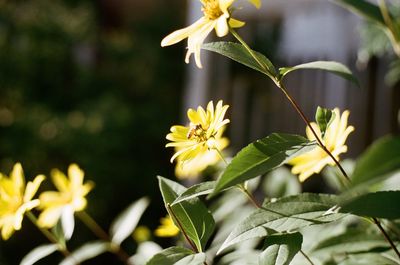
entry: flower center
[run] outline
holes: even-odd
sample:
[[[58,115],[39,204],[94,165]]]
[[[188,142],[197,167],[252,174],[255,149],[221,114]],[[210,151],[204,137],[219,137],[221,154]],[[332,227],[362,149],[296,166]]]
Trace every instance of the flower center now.
[[[202,10],[205,16],[206,17],[211,20],[215,20],[220,17],[223,13],[220,8],[219,4],[219,0],[202,0],[203,7]]]
[[[201,124],[194,124],[196,125],[191,125],[189,131],[187,135],[187,138],[190,140],[195,140],[198,142],[203,142],[207,141],[207,131],[203,128]]]

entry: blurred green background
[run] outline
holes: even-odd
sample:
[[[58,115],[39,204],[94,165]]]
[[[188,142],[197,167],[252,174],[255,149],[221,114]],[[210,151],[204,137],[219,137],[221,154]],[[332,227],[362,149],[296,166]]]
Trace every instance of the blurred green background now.
[[[51,169],[56,167],[66,172],[69,163],[78,163],[85,172],[85,178],[95,181],[96,187],[89,195],[89,204],[87,210],[104,228],[108,227],[113,218],[133,201],[143,196],[150,196],[152,202],[141,223],[154,229],[165,212],[161,202],[156,178],[158,174],[168,177],[173,176],[173,166],[168,162],[172,151],[164,148],[169,127],[176,122],[180,105],[184,69],[180,60],[172,60],[176,57],[183,57],[184,50],[180,47],[165,49],[160,48],[160,41],[174,26],[184,24],[184,8],[182,1],[70,0],[36,0],[32,1],[0,0],[0,171],[7,174],[17,160],[22,163],[28,181],[41,172],[48,176]],[[25,219],[22,231],[16,232],[9,241],[0,243],[0,265],[17,264],[29,250],[47,240]],[[78,223],[71,249],[94,237]],[[84,264],[120,264],[113,256],[105,255],[98,259]],[[48,180],[41,190],[54,188]],[[135,245],[127,246],[128,251],[133,255]],[[42,264],[57,264],[50,259],[46,259]],[[56,253],[53,260],[60,260]]]

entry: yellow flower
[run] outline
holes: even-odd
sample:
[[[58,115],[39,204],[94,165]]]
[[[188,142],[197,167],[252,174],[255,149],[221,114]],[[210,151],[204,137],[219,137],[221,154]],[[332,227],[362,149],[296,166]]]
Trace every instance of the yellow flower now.
[[[20,163],[14,165],[9,178],[1,174],[0,175],[0,226],[2,238],[6,240],[12,235],[15,230],[20,230],[25,212],[31,210],[39,205],[39,200],[37,199],[32,200],[41,183],[46,178],[42,175],[38,175],[32,182],[28,182],[25,187],[25,180],[22,167]]]
[[[202,68],[200,57],[201,46],[208,35],[214,28],[218,37],[222,37],[227,35],[229,31],[229,27],[240,27],[244,25],[244,22],[231,18],[230,15],[229,9],[235,0],[200,0],[202,4],[202,11],[204,16],[188,27],[175,31],[163,39],[161,43],[162,47],[175,44],[188,37],[188,50],[186,55],[185,62],[188,63],[190,55],[194,53],[196,64],[199,68]],[[261,4],[260,0],[248,0],[259,8]]]
[[[160,219],[160,221],[161,225],[154,231],[155,235],[159,237],[173,237],[179,234],[180,229],[176,226],[175,225],[171,218],[170,218],[168,214],[167,216]]]
[[[341,116],[338,108],[333,109],[335,116],[334,121],[329,126],[326,131],[324,138],[321,137],[321,132],[319,126],[315,123],[310,123],[318,136],[327,148],[338,161],[339,159],[339,155],[348,151],[345,142],[350,133],[354,131],[354,126],[347,126],[349,111],[345,110]],[[327,165],[335,166],[335,163],[331,157],[321,148],[318,146],[312,150],[292,159],[289,164],[293,165],[291,172],[294,174],[299,174],[299,179],[302,183],[313,174],[318,173]],[[310,129],[307,126],[306,133],[309,140],[316,140]]]
[[[217,104],[215,110],[212,100],[208,103],[206,111],[200,106],[196,110],[190,109],[188,110],[187,114],[191,124],[187,127],[179,125],[172,126],[169,133],[165,138],[173,142],[168,143],[165,147],[174,147],[179,150],[171,157],[171,163],[177,158],[180,166],[191,161],[192,159],[197,158],[210,150],[216,149],[215,150],[220,151],[224,146],[224,141],[220,139],[225,125],[230,122],[228,119],[224,119],[225,114],[229,106],[223,104],[221,99]]]
[[[206,150],[198,154],[195,159],[190,160],[185,163],[180,163],[178,162],[175,168],[175,174],[178,178],[182,179],[189,178],[196,178],[209,166],[215,165],[221,158],[219,153],[216,150],[212,149],[210,150]],[[221,137],[222,133],[223,133],[223,129],[218,131],[218,132],[215,138],[215,142],[219,149],[220,152],[227,147],[230,141],[225,137]],[[180,151],[177,147],[175,151]]]
[[[64,209],[68,207],[74,212],[82,211],[87,206],[87,201],[85,197],[93,187],[93,183],[89,182],[83,183],[84,173],[76,164],[71,164],[68,169],[68,178],[60,171],[56,169],[52,170],[51,174],[52,180],[58,191],[47,191],[42,193],[39,198],[40,200],[40,207],[43,211],[38,218],[38,222],[39,226],[47,228],[53,227],[59,219]]]
[[[134,239],[137,243],[144,242],[149,240],[151,236],[151,232],[149,228],[145,226],[138,226],[134,231],[132,235]]]

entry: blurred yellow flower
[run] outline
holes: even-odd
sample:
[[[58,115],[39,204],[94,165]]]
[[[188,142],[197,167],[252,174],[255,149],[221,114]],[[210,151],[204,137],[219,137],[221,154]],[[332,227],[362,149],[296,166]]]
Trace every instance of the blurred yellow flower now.
[[[178,125],[172,126],[169,133],[165,138],[173,142],[168,143],[165,147],[175,147],[178,151],[171,157],[171,163],[177,158],[179,166],[181,166],[202,155],[210,150],[215,150],[219,152],[224,146],[224,140],[220,140],[225,125],[229,123],[229,119],[224,119],[225,114],[229,106],[223,104],[221,99],[217,104],[215,110],[212,100],[208,103],[206,112],[202,107],[198,106],[197,110],[189,109],[187,113],[190,123],[188,127]]]
[[[137,243],[144,242],[149,240],[151,236],[151,232],[149,228],[145,226],[138,226],[134,231],[132,235],[134,239]]]
[[[9,178],[0,173],[0,226],[2,238],[6,240],[12,235],[15,230],[20,230],[21,228],[23,217],[26,212],[38,206],[40,201],[37,199],[32,200],[41,183],[46,178],[42,175],[38,175],[32,182],[28,182],[25,187],[25,180],[22,167],[20,163],[14,165]]]
[[[314,129],[316,133],[326,147],[338,161],[339,159],[339,155],[348,151],[345,142],[350,133],[354,131],[354,126],[347,126],[348,121],[349,111],[345,110],[341,116],[339,109],[335,107],[334,111],[335,115],[334,119],[327,129],[324,138],[321,137],[321,132],[319,126],[315,123],[311,123],[311,125]],[[299,174],[299,179],[302,183],[313,174],[318,173],[327,165],[335,166],[335,163],[331,157],[321,148],[318,146],[312,150],[292,159],[289,164],[293,165],[291,172],[294,174]],[[309,140],[316,140],[310,129],[307,126],[306,133]]]
[[[173,237],[179,234],[180,229],[176,226],[168,214],[167,216],[160,219],[160,221],[161,225],[154,231],[155,235],[159,237]]]
[[[200,57],[201,46],[208,35],[214,28],[218,37],[222,37],[227,35],[230,27],[234,28],[243,26],[244,22],[231,18],[229,9],[235,0],[200,0],[204,16],[192,24],[191,26],[175,31],[164,38],[161,43],[162,47],[175,44],[188,37],[188,50],[186,55],[185,62],[188,63],[190,55],[194,53],[196,64],[199,68],[202,68]],[[258,8],[262,5],[260,0],[248,0],[253,4]]]
[[[89,182],[83,183],[84,173],[76,164],[71,164],[68,169],[68,178],[60,171],[56,169],[52,170],[51,174],[52,180],[58,191],[47,191],[42,193],[39,198],[40,200],[40,208],[43,210],[38,219],[39,226],[47,228],[53,227],[59,219],[65,207],[69,207],[74,212],[82,211],[87,206],[87,201],[85,197],[93,187],[93,183]]]
[[[195,159],[190,160],[185,163],[177,163],[175,169],[175,174],[178,178],[182,179],[195,178],[197,177],[209,166],[215,165],[221,158],[217,150],[212,149],[210,150],[206,150],[198,154]],[[218,131],[215,137],[215,141],[220,151],[221,151],[227,147],[230,141],[225,137],[221,137],[223,133],[223,129]],[[176,149],[177,153],[179,150],[177,147]]]

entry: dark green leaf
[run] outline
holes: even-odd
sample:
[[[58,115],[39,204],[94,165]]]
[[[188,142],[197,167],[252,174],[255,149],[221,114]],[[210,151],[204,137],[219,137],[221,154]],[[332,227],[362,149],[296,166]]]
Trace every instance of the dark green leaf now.
[[[389,136],[380,139],[371,145],[362,155],[358,160],[352,176],[352,187],[362,184],[368,185],[373,182],[384,180],[385,176],[394,171],[400,169],[400,137],[393,137]]]
[[[351,71],[344,65],[340,63],[333,61],[317,61],[313,62],[297,65],[298,66],[280,68],[279,71],[280,71],[281,79],[282,79],[289,73],[296,70],[305,69],[315,69],[324,70],[332,73],[352,82],[356,85],[359,86],[358,80],[354,77]]]
[[[322,224],[334,221],[344,216],[344,215],[335,212],[335,206],[337,203],[337,197],[333,195],[321,194],[314,194],[304,193],[298,195],[281,198],[276,201],[265,203],[262,207],[251,214],[236,227],[222,245],[219,252],[234,244],[250,239],[263,237],[274,234],[292,232],[304,227],[316,224]]]
[[[352,11],[362,16],[367,19],[373,21],[382,26],[385,26],[384,18],[383,17],[378,6],[365,0],[334,0],[333,2],[343,6]]]
[[[176,199],[171,205],[174,205],[183,201],[193,198],[209,194],[214,190],[216,181],[207,181],[209,182],[204,182],[197,184],[196,184],[189,188],[179,196]]]
[[[346,213],[350,213],[361,216],[362,216],[391,219],[396,219],[400,218],[400,206],[396,203],[400,202],[400,191],[384,191],[382,192],[370,193],[362,195],[344,202],[340,203],[341,207],[340,211]]]
[[[240,63],[246,66],[262,73],[268,76],[272,79],[276,76],[276,72],[275,68],[269,59],[260,53],[255,51],[253,51],[259,61],[262,63],[263,67],[261,67],[259,63],[250,55],[243,45],[237,43],[229,42],[214,42],[201,45],[203,49],[218,53]]]
[[[158,177],[160,188],[167,210],[177,226],[183,229],[188,237],[193,241],[199,251],[201,252],[215,228],[215,222],[211,214],[208,210],[204,203],[197,198],[193,198],[173,205],[171,205],[176,198],[184,192],[186,191],[186,188],[175,182],[162,177]]]
[[[322,136],[323,137],[324,137],[326,130],[333,121],[335,118],[336,114],[332,110],[320,107],[321,106],[318,106],[315,117],[316,122],[320,129]]]
[[[215,190],[212,195],[216,194],[222,190],[256,177],[269,171],[285,163],[295,156],[300,154],[303,151],[309,149],[305,147],[315,146],[315,143],[310,141],[303,137],[296,135],[275,133],[263,139],[255,141],[240,151],[233,159],[221,176],[218,178]]]
[[[321,242],[313,248],[312,252],[325,252],[330,254],[330,255],[334,254],[347,253],[353,253],[365,251],[369,251],[376,248],[384,247],[388,248],[390,247],[382,235],[369,233],[364,230],[360,229],[349,229],[344,233],[327,239]]]
[[[190,255],[196,254],[194,252],[188,249],[181,247],[171,247],[162,251],[151,258],[146,264],[147,265],[173,265],[177,262]]]
[[[300,233],[291,233],[293,234],[274,235],[267,237],[265,243],[267,247],[260,256],[259,261],[259,265],[289,265],[294,257],[301,249],[303,238]]]

